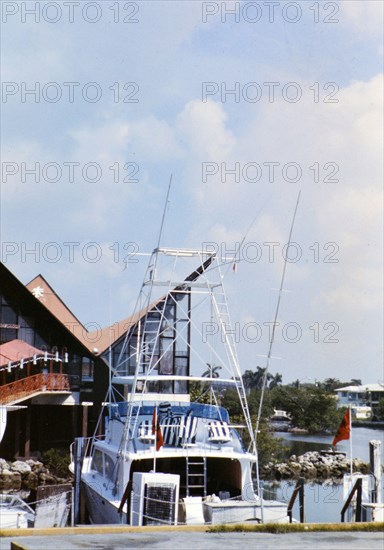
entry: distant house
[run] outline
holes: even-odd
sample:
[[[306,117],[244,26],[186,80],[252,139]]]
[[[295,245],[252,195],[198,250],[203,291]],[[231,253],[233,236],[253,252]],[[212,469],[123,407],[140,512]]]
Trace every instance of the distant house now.
[[[368,384],[356,386],[353,385],[335,389],[339,407],[343,407],[350,406],[354,417],[359,420],[369,419],[372,415],[373,410],[378,404],[380,399],[384,397],[384,384]]]

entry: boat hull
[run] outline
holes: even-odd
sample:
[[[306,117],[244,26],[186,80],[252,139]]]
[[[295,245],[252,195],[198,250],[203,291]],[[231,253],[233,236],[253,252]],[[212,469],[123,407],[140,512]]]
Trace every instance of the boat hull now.
[[[290,520],[287,515],[287,509],[285,505],[279,502],[273,501],[263,501],[262,505],[258,502],[237,501],[231,500],[215,502],[204,502],[200,499],[201,512],[188,519],[180,510],[179,516],[180,518],[179,524],[210,524],[214,525],[223,524],[231,524],[251,521],[261,523],[286,523]],[[85,498],[91,524],[127,524],[127,516],[125,510],[120,514],[118,511],[118,501],[112,502],[94,488],[83,482],[82,485],[83,494]],[[197,521],[195,517],[200,517],[202,521]],[[179,506],[182,507],[184,503],[180,502]]]
[[[89,515],[89,519],[92,524],[127,524],[127,517],[125,512],[119,515],[118,508],[118,503],[109,500],[103,495],[86,483],[82,482],[81,486],[86,503],[87,510]]]

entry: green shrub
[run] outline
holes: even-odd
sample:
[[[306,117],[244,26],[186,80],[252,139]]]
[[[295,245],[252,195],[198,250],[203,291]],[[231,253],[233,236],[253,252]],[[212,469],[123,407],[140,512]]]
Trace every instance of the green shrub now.
[[[68,478],[70,473],[68,467],[70,463],[70,456],[68,452],[60,449],[52,448],[44,452],[42,459],[44,464],[49,470],[52,475],[63,478]]]

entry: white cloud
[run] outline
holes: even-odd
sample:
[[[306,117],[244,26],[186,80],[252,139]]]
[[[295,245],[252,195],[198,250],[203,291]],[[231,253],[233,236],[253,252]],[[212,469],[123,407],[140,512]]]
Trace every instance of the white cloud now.
[[[97,127],[83,126],[69,131],[69,135],[72,139],[72,154],[74,158],[86,162],[91,160],[94,162],[111,163],[126,159],[126,154],[129,142],[132,138],[132,130],[129,124],[122,122],[111,121]]]
[[[360,38],[368,39],[382,36],[383,10],[383,4],[381,1],[373,0],[345,0],[339,2],[340,12],[340,23],[350,25]]]
[[[234,146],[234,137],[227,127],[227,121],[228,117],[222,105],[210,100],[204,103],[196,99],[187,103],[178,117],[176,128],[181,141],[185,143],[190,154],[207,161],[221,159],[225,159],[230,153]]]
[[[379,232],[382,135],[380,130],[382,77],[372,75],[372,49],[381,31],[380,2],[340,2],[340,24],[301,28],[296,37],[287,25],[283,34],[277,25],[222,24],[219,16],[202,25],[200,2],[148,2],[140,4],[140,25],[110,25],[106,20],[96,25],[15,25],[6,36],[10,52],[7,79],[18,81],[99,81],[104,91],[101,103],[56,104],[8,102],[9,135],[3,159],[18,162],[98,162],[104,167],[103,179],[94,184],[88,182],[2,186],[2,228],[5,236],[23,240],[100,240],[104,247],[118,239],[152,241],[162,212],[163,183],[173,171],[172,211],[167,216],[166,229],[175,245],[195,246],[204,241],[224,242],[230,247],[241,240],[252,220],[256,220],[246,239],[262,245],[263,257],[259,262],[241,262],[235,275],[228,277],[229,292],[237,290],[237,319],[271,319],[276,305],[276,290],[280,281],[283,261],[280,247],[275,261],[269,262],[265,241],[286,244],[298,188],[303,190],[293,238],[302,247],[303,259],[287,266],[286,288],[293,292],[283,295],[281,319],[293,319],[310,327],[317,318],[337,320],[345,329],[346,341],[335,350],[298,348],[285,355],[296,368],[292,378],[300,376],[296,369],[306,369],[308,357],[314,368],[333,368],[335,354],[346,369],[352,357],[362,357],[355,328],[365,314],[368,336],[379,312],[380,289],[376,282],[381,269]],[[112,319],[129,313],[136,286],[132,287],[131,272],[120,275],[109,261],[93,265],[45,266],[59,293],[63,284],[68,295],[75,292],[78,311],[106,309],[106,279],[113,279]],[[296,105],[283,100],[280,93],[273,104],[264,97],[258,104],[219,102],[219,94],[205,104],[199,98],[202,80],[228,83],[271,80],[299,81],[304,95]],[[113,184],[111,164],[136,161],[140,166],[140,185]],[[136,81],[140,85],[139,104],[114,103],[109,87],[114,82]],[[230,170],[240,165],[240,180],[220,172],[202,182],[202,162]],[[304,175],[297,184],[283,180],[280,169],[287,162],[300,163]],[[325,103],[324,77],[350,83],[335,93],[339,103]],[[252,162],[264,167],[261,181],[246,181],[242,168]],[[339,264],[324,263],[325,244],[331,241],[339,245]],[[339,165],[338,183],[325,182],[327,162]],[[269,183],[266,161],[280,162],[275,180]],[[314,103],[313,76],[320,81],[320,101]],[[91,305],[82,283],[88,288],[91,279],[96,297]],[[320,182],[314,183],[314,163],[319,165]],[[314,262],[315,242],[319,245],[320,262]],[[32,268],[19,262],[20,271]]]

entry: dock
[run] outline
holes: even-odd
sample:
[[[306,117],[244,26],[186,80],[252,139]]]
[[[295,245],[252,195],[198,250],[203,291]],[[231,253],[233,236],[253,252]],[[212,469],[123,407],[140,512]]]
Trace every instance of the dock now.
[[[283,525],[279,524],[259,525],[227,526],[222,530],[205,526],[152,527],[102,526],[83,526],[72,528],[42,529],[24,529],[0,531],[0,550],[77,550],[87,548],[101,550],[119,550],[148,548],[166,550],[174,548],[194,548],[194,550],[219,549],[223,548],[237,550],[239,545],[267,549],[284,548],[284,550],[306,550],[311,547],[315,547],[319,550],[343,549],[354,550],[369,550],[382,547],[383,537],[382,533],[384,525],[379,523],[362,523],[358,524],[297,524]]]

